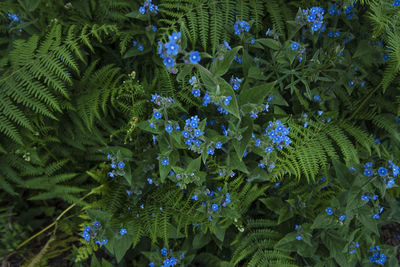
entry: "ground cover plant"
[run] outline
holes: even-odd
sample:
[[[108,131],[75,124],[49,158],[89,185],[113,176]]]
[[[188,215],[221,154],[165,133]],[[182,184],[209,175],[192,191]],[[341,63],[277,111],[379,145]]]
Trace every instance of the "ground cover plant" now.
[[[0,242],[0,260],[3,266],[377,266],[398,266],[400,253],[400,193],[398,182],[400,160],[400,1],[389,0],[329,1],[239,0],[181,1],[175,0],[155,1],[101,0],[79,1],[7,0],[0,3]]]

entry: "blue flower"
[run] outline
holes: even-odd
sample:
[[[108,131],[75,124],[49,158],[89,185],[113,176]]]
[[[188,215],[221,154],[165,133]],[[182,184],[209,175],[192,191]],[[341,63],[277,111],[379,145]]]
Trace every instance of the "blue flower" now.
[[[201,130],[199,129],[195,129],[194,132],[195,137],[199,137],[201,134]]]
[[[299,241],[303,239],[300,235],[297,235],[296,237],[297,241],[298,239]]]
[[[364,201],[369,202],[371,198],[370,196],[362,195],[361,199]]]
[[[194,96],[195,97],[200,97],[201,95],[201,91],[198,89],[194,89],[193,88],[192,93]]]
[[[127,234],[127,230],[124,228],[123,227],[120,231],[120,233],[123,237],[124,234]]]
[[[134,41],[133,39],[132,44],[134,47],[137,45],[137,41],[135,40]]]
[[[382,167],[381,166],[378,170],[378,174],[382,177],[382,176],[386,176],[388,174],[388,170],[386,168]]]
[[[109,164],[111,165],[111,168],[115,169],[116,167],[117,166],[113,163]]]
[[[169,159],[168,158],[163,160],[162,159],[161,164],[165,166],[165,165],[169,165]]]
[[[157,31],[157,27],[154,25],[153,24],[152,29],[154,32]]]
[[[354,85],[354,81],[350,81],[348,82],[349,86],[353,86]]]
[[[138,50],[141,51],[143,51],[144,48],[143,45],[139,44],[138,46]]]
[[[253,37],[250,42],[252,44],[256,43],[255,42],[255,39]]]
[[[123,163],[122,161],[118,163],[118,167],[121,168],[123,168],[125,166],[124,161]]]
[[[218,210],[218,204],[213,204],[212,207],[213,212],[214,211]]]
[[[149,265],[149,267],[155,267],[154,262],[150,262]]]
[[[232,97],[230,96],[229,96],[224,99],[224,103],[225,105],[229,105],[230,101],[231,99],[232,101]]]
[[[371,162],[367,162],[364,166],[364,168],[371,168],[373,165],[373,163]]]
[[[217,142],[216,145],[216,146],[217,149],[221,149],[222,145],[222,143],[221,142]]]
[[[375,195],[372,197],[374,201],[375,200],[376,200],[380,197],[377,195]]]
[[[140,5],[139,11],[142,15],[146,13],[144,12],[146,12],[145,7],[141,6]]]
[[[173,34],[169,36],[169,40],[173,42],[175,42],[180,39],[181,35],[181,33],[179,32],[173,32],[175,33],[171,33]]]
[[[319,101],[320,100],[320,96],[319,95],[315,95],[314,98],[315,101]]]
[[[273,147],[267,147],[265,150],[266,153],[270,153],[275,150],[274,149]]]
[[[390,188],[394,186],[393,185],[395,184],[395,179],[393,178],[391,178],[388,182],[386,186],[386,188]]]
[[[297,50],[299,48],[299,44],[297,42],[293,42],[291,45],[291,49],[293,50]]]
[[[160,119],[161,117],[161,113],[160,112],[156,112],[152,115],[157,119]]]
[[[161,250],[161,255],[166,256],[167,254],[167,250],[168,249],[164,248],[162,249]]]
[[[108,173],[110,178],[114,178],[114,173],[112,172],[110,172]]]
[[[193,200],[197,201],[198,200],[198,196],[197,195],[193,195],[192,198]]]
[[[167,50],[167,54],[170,55],[175,55],[176,57],[177,53],[178,55],[179,45],[172,41],[165,43],[165,47]]]
[[[207,154],[212,155],[214,155],[214,150],[210,148],[207,149]]]
[[[346,217],[346,215],[341,215],[339,218],[340,221],[344,221]]]
[[[373,214],[373,219],[379,219],[380,217],[380,215],[379,214],[375,214],[374,216]]]
[[[231,50],[231,48],[228,42],[224,40],[224,45],[227,50]]]
[[[333,214],[333,210],[332,209],[328,207],[329,208],[325,209],[326,212],[329,216]]]
[[[373,171],[370,169],[365,169],[364,171],[364,175],[368,177],[371,177],[373,175]]]
[[[151,178],[148,178],[147,180],[149,184],[152,184],[153,182]]]
[[[168,68],[170,68],[174,66],[175,64],[174,59],[170,57],[165,57],[163,61],[163,64]]]
[[[172,125],[167,125],[166,124],[165,129],[168,133],[171,133],[173,129]]]
[[[198,51],[194,51],[190,53],[189,59],[192,64],[197,64],[201,59],[201,58]]]

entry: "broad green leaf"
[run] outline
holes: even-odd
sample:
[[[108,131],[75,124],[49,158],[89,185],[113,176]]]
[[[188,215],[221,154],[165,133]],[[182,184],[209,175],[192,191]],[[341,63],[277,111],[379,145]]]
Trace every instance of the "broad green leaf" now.
[[[222,105],[222,107],[237,118],[240,119],[238,103],[236,97],[235,93],[233,89],[224,79],[220,78],[218,78],[218,81],[220,86],[221,94],[225,96],[231,96],[232,98],[229,104],[227,105]]]
[[[135,10],[125,15],[126,16],[132,18],[138,19],[143,21],[147,21],[147,19],[148,19],[146,15],[141,14],[138,10]]]
[[[216,62],[214,66],[213,64],[212,71],[215,76],[221,76],[225,74],[229,69],[235,56],[239,50],[240,48],[241,50],[242,46],[238,46],[230,50],[225,54],[223,59],[219,61]]]
[[[118,264],[121,261],[124,256],[126,252],[132,245],[132,238],[129,237],[129,234],[127,234],[123,236],[117,235],[118,237],[114,238],[112,244],[113,242],[113,252],[116,258]]]
[[[267,38],[260,38],[262,39],[257,39],[256,41],[274,50],[279,50],[281,48],[281,44],[280,42],[273,39]]]
[[[187,171],[190,172],[196,172],[200,170],[201,164],[201,156],[197,158],[192,160],[189,164],[187,168]]]
[[[276,82],[272,82],[268,83],[264,83],[248,89],[243,90],[240,94],[239,97],[239,102],[240,106],[251,103],[254,104],[262,104],[266,96],[271,94],[273,92],[274,86]]]
[[[247,147],[251,139],[253,131],[253,120],[249,117],[244,117],[242,121],[241,128],[246,128],[245,132],[242,133],[242,138],[240,141],[236,140],[234,142],[234,146],[237,153],[239,159],[242,160],[242,158]]]

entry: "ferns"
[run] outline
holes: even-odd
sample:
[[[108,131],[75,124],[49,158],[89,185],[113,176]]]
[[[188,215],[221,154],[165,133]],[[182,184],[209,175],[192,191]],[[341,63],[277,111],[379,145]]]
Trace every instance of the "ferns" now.
[[[249,259],[246,266],[297,266],[294,262],[292,257],[285,253],[274,249],[274,245],[284,236],[280,232],[271,229],[270,226],[275,226],[275,222],[263,219],[250,219],[245,227],[245,231],[237,236],[233,244],[237,243],[238,244],[232,256],[231,263],[235,266],[244,260]]]
[[[357,149],[350,140],[354,138],[361,146],[366,148],[369,153],[371,153],[371,147],[376,147],[372,137],[356,127],[345,122],[323,124],[318,122],[314,122],[307,128],[294,124],[290,124],[291,130],[291,138],[294,140],[292,148],[281,150],[282,156],[278,157],[276,167],[273,171],[273,175],[274,179],[279,178],[287,173],[300,179],[303,174],[308,181],[313,180],[321,169],[326,171],[329,163],[328,159],[334,159],[343,158],[345,162],[349,164],[354,163],[358,163]]]

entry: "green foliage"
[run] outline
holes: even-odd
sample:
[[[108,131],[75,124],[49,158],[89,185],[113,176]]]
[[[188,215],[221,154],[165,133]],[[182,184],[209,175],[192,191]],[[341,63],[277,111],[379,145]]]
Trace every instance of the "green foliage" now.
[[[116,0],[93,0],[47,3],[43,1],[9,1],[0,3],[0,159],[0,202],[5,208],[0,210],[0,252],[6,265],[16,254],[26,259],[22,266],[53,266],[61,259],[77,266],[146,265],[153,261],[156,265],[173,256],[179,261],[178,265],[239,266],[370,266],[368,247],[380,245],[390,267],[398,265],[394,247],[386,243],[381,228],[399,220],[398,190],[395,167],[400,155],[399,119],[400,111],[399,81],[400,61],[399,11],[392,0],[372,1],[342,1],[335,6],[342,14],[331,15],[329,9],[332,3],[317,1],[250,0],[222,1],[168,0],[151,2],[160,9],[155,13],[142,1]],[[324,7],[323,26],[314,33],[303,11],[314,6]],[[165,45],[174,33],[180,32],[178,55],[167,54]],[[239,20],[249,22],[249,30],[241,30],[235,33],[234,24]],[[202,60],[195,64],[188,58],[192,51],[199,51]],[[166,56],[174,58],[174,66],[167,69],[163,61]],[[167,248],[167,257],[160,254],[161,248]],[[139,12],[139,6],[145,6],[145,15]],[[374,166],[364,167],[365,162],[372,162]]]

